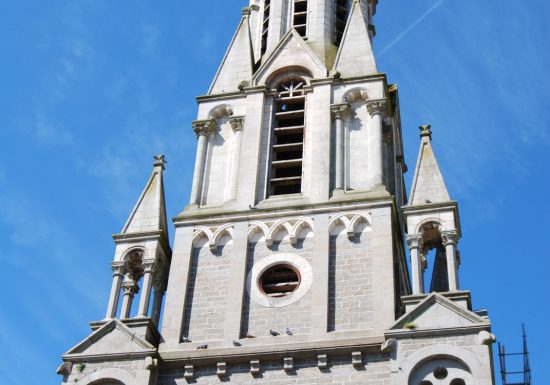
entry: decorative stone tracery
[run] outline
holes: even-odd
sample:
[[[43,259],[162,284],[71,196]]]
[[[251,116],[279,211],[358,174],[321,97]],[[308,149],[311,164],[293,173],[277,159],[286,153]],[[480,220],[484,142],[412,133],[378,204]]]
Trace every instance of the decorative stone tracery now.
[[[206,238],[211,251],[215,252],[221,244],[221,241],[225,235],[229,235],[232,239],[233,235],[234,224],[227,224],[220,226],[196,226],[193,236],[193,243],[195,247],[198,240],[202,237]]]
[[[270,221],[265,222],[259,221],[251,221],[248,234],[250,239],[254,233],[259,232],[263,234],[267,246],[271,248],[279,232],[284,231],[288,234],[291,245],[295,246],[298,241],[300,231],[305,228],[308,228],[313,231],[314,225],[312,218],[302,217],[297,217],[295,218],[284,218],[274,222]]]
[[[356,211],[358,212],[349,212],[341,213],[331,217],[329,224],[329,229],[330,233],[334,235],[334,230],[337,225],[343,225],[349,239],[352,240],[354,239],[356,234],[365,231],[372,231],[372,217],[370,212]],[[359,226],[361,224],[365,224],[365,228],[360,230]]]

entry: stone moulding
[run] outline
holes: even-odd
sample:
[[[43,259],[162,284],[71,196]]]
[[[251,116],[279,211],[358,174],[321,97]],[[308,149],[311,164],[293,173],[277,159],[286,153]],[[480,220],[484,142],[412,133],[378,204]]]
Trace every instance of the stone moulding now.
[[[223,236],[228,235],[232,238],[233,234],[234,224],[230,223],[230,224],[223,225],[218,227],[213,227],[199,226],[195,227],[195,230],[193,236],[193,241],[194,247],[197,240],[202,236],[207,238],[209,247],[212,252],[216,251]]]
[[[331,235],[335,235],[334,230],[337,225],[343,225],[349,239],[352,241],[356,234],[362,232],[357,228],[361,223],[366,225],[365,231],[372,231],[372,217],[370,212],[356,211],[358,212],[348,212],[340,213],[331,217],[329,224],[329,230]]]
[[[250,238],[256,232],[261,232],[264,236],[265,242],[268,247],[272,247],[273,243],[279,232],[286,232],[289,236],[290,243],[294,246],[297,244],[299,234],[302,229],[307,228],[313,231],[314,227],[314,223],[312,219],[308,217],[297,217],[295,218],[283,218],[273,222],[251,221],[248,234]]]

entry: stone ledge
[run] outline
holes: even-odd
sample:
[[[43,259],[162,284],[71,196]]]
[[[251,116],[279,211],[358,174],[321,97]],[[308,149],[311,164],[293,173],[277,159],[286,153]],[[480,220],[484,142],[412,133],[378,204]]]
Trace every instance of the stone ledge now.
[[[447,336],[466,335],[478,334],[481,331],[491,331],[491,326],[489,323],[481,325],[475,325],[466,327],[430,329],[398,330],[386,332],[384,336],[388,339],[393,338],[398,339],[430,338]]]
[[[198,209],[184,212],[177,217],[172,219],[176,227],[188,225],[235,222],[239,221],[254,220],[270,218],[277,218],[295,215],[304,215],[339,211],[363,209],[370,209],[388,206],[395,206],[394,197],[389,195],[383,196],[378,195],[374,197],[358,199],[355,195],[352,199],[339,200],[335,199],[330,201],[316,204],[310,204],[292,205],[284,207],[278,206],[275,208],[257,208],[245,210],[224,210],[220,208],[210,210],[206,209],[202,210]]]
[[[163,362],[163,366],[181,366],[182,362],[188,363],[213,364],[223,361],[228,363],[245,362],[250,362],[250,360],[271,360],[284,359],[285,357],[306,358],[317,358],[319,354],[338,355],[343,355],[350,354],[354,351],[359,351],[368,352],[374,354],[385,354],[381,351],[381,347],[385,340],[381,335],[377,337],[372,337],[342,340],[294,343],[267,346],[239,347],[189,351],[173,350],[158,352]]]

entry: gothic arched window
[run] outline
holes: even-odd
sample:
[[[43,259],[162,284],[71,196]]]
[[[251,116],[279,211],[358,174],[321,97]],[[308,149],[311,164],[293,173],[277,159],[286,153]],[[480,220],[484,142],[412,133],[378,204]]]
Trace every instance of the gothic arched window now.
[[[270,189],[270,195],[279,195],[300,193],[302,184],[302,167],[305,121],[305,81],[300,78],[293,78],[283,81],[278,85],[274,102],[274,117],[272,131],[272,143]]]
[[[293,26],[298,33],[303,37],[307,37],[308,5],[308,0],[294,0],[293,9],[293,16],[292,18],[293,22]]]

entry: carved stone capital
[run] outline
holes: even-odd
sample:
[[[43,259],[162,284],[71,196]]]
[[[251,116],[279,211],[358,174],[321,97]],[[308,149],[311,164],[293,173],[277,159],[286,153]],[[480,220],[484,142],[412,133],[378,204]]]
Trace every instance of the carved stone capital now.
[[[113,276],[123,276],[125,273],[126,269],[125,262],[113,262],[111,263],[111,267],[113,274]]]
[[[156,270],[158,266],[156,260],[152,259],[147,259],[142,262],[144,273],[154,273]]]
[[[215,131],[217,124],[216,120],[214,119],[209,119],[205,120],[201,120],[195,121],[192,124],[193,129],[196,134],[198,138],[203,135],[208,137],[211,134]]]
[[[367,109],[369,113],[371,116],[380,115],[385,115],[388,111],[389,104],[387,99],[377,99],[379,100],[375,100],[367,101],[366,106],[367,104]]]
[[[458,244],[459,236],[457,231],[443,231],[441,235],[442,241],[444,246],[450,245],[454,245]]]
[[[331,114],[334,120],[340,120],[342,119],[349,114],[350,110],[350,108],[349,104],[345,103],[346,104],[337,104],[331,105]]]
[[[237,117],[233,117],[229,118],[229,121],[230,125],[234,132],[241,131],[244,129],[245,117],[243,116],[235,116]]]
[[[420,253],[421,252],[423,248],[424,244],[422,236],[419,234],[413,234],[407,236],[407,245],[408,243],[409,250],[418,249]]]
[[[133,281],[127,280],[129,281],[124,281],[121,286],[122,290],[124,291],[124,295],[128,295],[132,296],[138,293],[139,289],[135,282]]]

